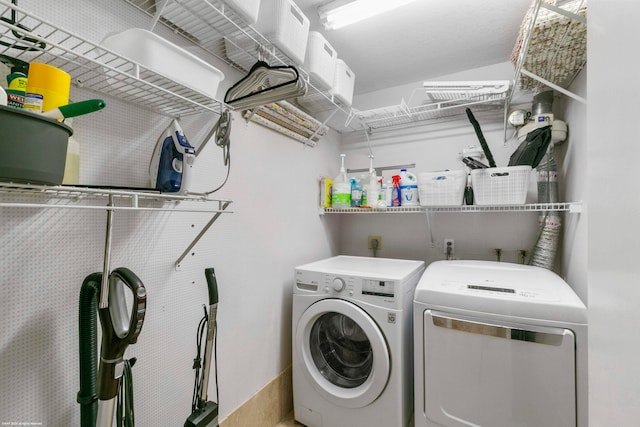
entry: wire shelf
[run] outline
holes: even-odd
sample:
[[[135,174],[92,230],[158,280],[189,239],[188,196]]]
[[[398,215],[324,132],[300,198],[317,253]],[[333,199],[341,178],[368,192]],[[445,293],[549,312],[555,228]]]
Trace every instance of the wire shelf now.
[[[412,213],[461,213],[484,212],[552,212],[564,211],[572,213],[582,213],[582,203],[578,202],[564,202],[562,203],[540,203],[517,205],[484,206],[474,205],[467,205],[448,207],[427,207],[423,206],[409,207],[375,208],[346,208],[342,209],[326,208],[321,208],[320,213],[325,214],[337,213],[344,214],[377,214]]]
[[[166,115],[178,116],[210,111],[220,113],[224,107],[223,103],[178,83],[79,36],[54,25],[38,17],[34,14],[4,0],[0,0],[0,16],[7,17],[15,12],[16,19],[13,24],[10,19],[0,21],[0,54],[26,62],[43,62],[62,69],[71,75],[73,84],[107,94],[116,94],[121,99]]]
[[[203,49],[236,69],[246,72],[261,58],[271,65],[291,65],[295,63],[254,27],[248,24],[221,0],[167,0],[162,8],[158,10],[157,5],[162,3],[155,0],[124,0],[153,17],[153,28],[159,22]],[[303,102],[309,97],[314,102],[320,102],[324,105],[330,105],[332,109],[337,109],[348,115],[351,109],[334,100],[326,91],[320,90],[308,73],[300,67],[296,67],[307,84],[309,89],[307,95],[301,98]]]
[[[363,127],[371,131],[379,129],[390,128],[411,125],[420,125],[428,121],[464,114],[466,109],[473,107],[474,111],[481,110],[487,110],[504,111],[510,87],[510,81],[481,81],[477,82],[425,82],[424,87],[415,90],[409,102],[402,100],[400,104],[364,111],[357,111],[353,110],[347,122],[357,118]]]
[[[56,186],[9,183],[0,182],[0,195],[8,197],[14,196],[10,202],[0,202],[0,207],[57,208],[112,210],[161,211],[206,212],[211,213],[216,212],[233,213],[225,209],[231,200],[214,199],[204,195],[197,194],[177,195],[157,192],[152,190],[137,190],[98,188],[75,186]],[[180,203],[182,202],[209,202],[206,204]],[[111,200],[112,204],[107,203]]]

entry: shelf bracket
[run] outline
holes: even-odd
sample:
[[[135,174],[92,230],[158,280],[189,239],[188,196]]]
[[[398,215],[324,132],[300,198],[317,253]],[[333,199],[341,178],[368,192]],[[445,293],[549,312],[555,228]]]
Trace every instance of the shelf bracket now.
[[[524,68],[521,68],[521,73],[540,82],[549,87],[565,95],[570,97],[579,102],[585,105],[587,101],[586,99],[575,94],[535,74],[530,72]]]
[[[106,232],[104,253],[102,277],[101,283],[99,305],[100,310],[108,307],[110,264],[112,240],[113,216],[114,213],[112,209],[107,209],[107,217]],[[108,207],[113,207],[113,195],[109,195],[108,200]]]
[[[431,212],[427,209],[426,211],[425,209],[425,214],[427,225],[427,232],[428,230],[430,240],[431,248],[435,248],[435,243],[433,235],[433,231],[431,223]]]
[[[220,216],[223,212],[229,205],[232,202],[228,201],[222,202],[221,210],[215,213],[215,214],[207,224],[203,228],[200,232],[194,239],[190,245],[185,250],[175,262],[175,267],[176,271],[181,271],[181,263],[189,253],[194,248],[197,243],[206,233],[213,224]]]

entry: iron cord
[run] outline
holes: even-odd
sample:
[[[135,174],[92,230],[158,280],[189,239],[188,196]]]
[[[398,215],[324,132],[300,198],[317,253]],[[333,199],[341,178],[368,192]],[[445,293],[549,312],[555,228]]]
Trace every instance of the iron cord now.
[[[221,113],[219,120],[214,125],[209,133],[205,138],[203,143],[198,149],[196,156],[204,145],[215,135],[215,142],[217,146],[223,149],[223,161],[225,166],[227,166],[227,171],[224,181],[219,186],[212,190],[200,194],[209,195],[218,191],[227,183],[230,174],[231,164],[230,148],[231,142],[230,138],[231,130],[231,124],[232,120],[230,110],[226,110]],[[196,195],[201,193],[192,193]]]

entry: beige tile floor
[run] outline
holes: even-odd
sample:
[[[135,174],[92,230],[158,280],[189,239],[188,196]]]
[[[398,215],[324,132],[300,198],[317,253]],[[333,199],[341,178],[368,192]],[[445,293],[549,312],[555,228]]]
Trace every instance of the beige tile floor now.
[[[303,425],[294,420],[294,416],[293,412],[292,412],[288,414],[286,418],[277,424],[276,427],[304,427]]]

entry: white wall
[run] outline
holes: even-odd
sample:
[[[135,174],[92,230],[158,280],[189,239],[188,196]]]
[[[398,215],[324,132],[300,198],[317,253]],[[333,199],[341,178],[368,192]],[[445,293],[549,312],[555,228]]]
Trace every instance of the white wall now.
[[[565,96],[556,98],[560,107],[557,117],[567,122],[569,128],[567,140],[556,147],[555,153],[562,167],[560,171],[559,186],[561,200],[589,203],[586,199],[588,181],[587,167],[588,163],[586,105]],[[587,238],[588,209],[584,208],[580,214],[569,214],[564,216],[562,244],[559,253],[559,261],[562,266],[562,274],[585,303],[588,304],[588,289],[587,256],[588,249]],[[574,93],[586,98],[587,71],[583,69],[569,89]]]
[[[218,355],[221,420],[291,364],[291,292],[294,266],[336,254],[338,245],[336,219],[317,215],[317,179],[330,174],[328,166],[338,158],[337,133],[329,134],[313,149],[252,123],[246,125],[237,113],[233,116],[230,180],[217,197],[232,199],[231,214],[223,214],[183,263],[182,271],[174,271],[174,262],[213,214],[149,212],[115,212],[112,267],[128,267],[142,279],[148,291],[148,310],[139,341],[126,353],[139,359],[133,370],[136,417],[140,426],[181,425],[190,413],[196,331],[206,299],[205,267],[215,267],[220,291]],[[89,211],[0,207],[0,258],[3,266],[0,284],[0,376],[4,390],[0,402],[0,422],[36,422],[52,426],[79,425],[78,386],[78,295],[83,278],[102,268],[106,212]],[[147,186],[147,166],[155,141],[170,119],[119,101],[116,93],[112,95],[99,94],[108,102],[105,111],[75,119],[74,128],[82,149],[81,182],[90,184]],[[48,5],[26,0],[19,5],[99,43],[105,33],[135,26],[148,26],[148,20],[123,2],[65,2]],[[223,181],[225,173],[220,149],[211,143],[197,160],[197,190],[210,189]],[[209,114],[183,118],[185,133],[195,143],[215,117]],[[227,74],[219,93],[221,99],[226,86],[240,79],[240,74],[212,61]],[[72,97],[76,100],[97,97],[94,93],[73,88]]]
[[[497,260],[495,249],[502,249],[502,261],[521,262],[521,250],[531,253],[537,230],[537,213],[497,213],[471,213],[433,214],[428,218],[423,214],[397,214],[343,215],[340,222],[341,253],[357,255],[373,255],[367,248],[367,235],[382,235],[382,248],[377,255],[383,257],[419,259],[428,262],[445,258],[443,240],[450,238],[455,239],[455,256],[464,259],[478,259]],[[348,167],[354,169],[367,167],[370,147],[375,157],[374,167],[416,163],[416,168],[409,171],[415,173],[450,169],[464,169],[459,155],[465,147],[480,145],[472,125],[464,114],[453,119],[444,119],[428,122],[426,126],[410,128],[399,131],[374,131],[368,142],[363,131],[343,135],[342,151],[346,153]],[[475,114],[498,166],[506,166],[510,156],[517,146],[517,140],[511,138],[514,129],[508,127],[506,143],[502,112],[488,114],[476,110]],[[403,97],[408,103],[414,90],[422,87],[422,81],[356,97],[354,104],[359,109],[377,108],[398,105]],[[513,78],[513,67],[509,62],[470,70],[434,79],[439,81],[494,80],[509,80]],[[536,201],[535,180],[532,175],[528,197],[529,202]],[[400,171],[390,171],[385,173],[386,180]],[[530,99],[525,107],[530,109]]]
[[[640,348],[638,337],[640,289],[640,279],[637,258],[640,253],[639,223],[640,198],[634,187],[637,177],[636,160],[640,154],[637,125],[640,109],[638,102],[640,95],[637,83],[637,56],[628,49],[630,40],[637,39],[636,25],[640,18],[640,4],[632,0],[618,0],[607,2],[597,1],[589,3],[587,83],[589,107],[587,111],[588,161],[587,187],[588,213],[588,279],[590,327],[590,418],[592,426],[636,426],[640,417],[640,367],[638,363]]]

